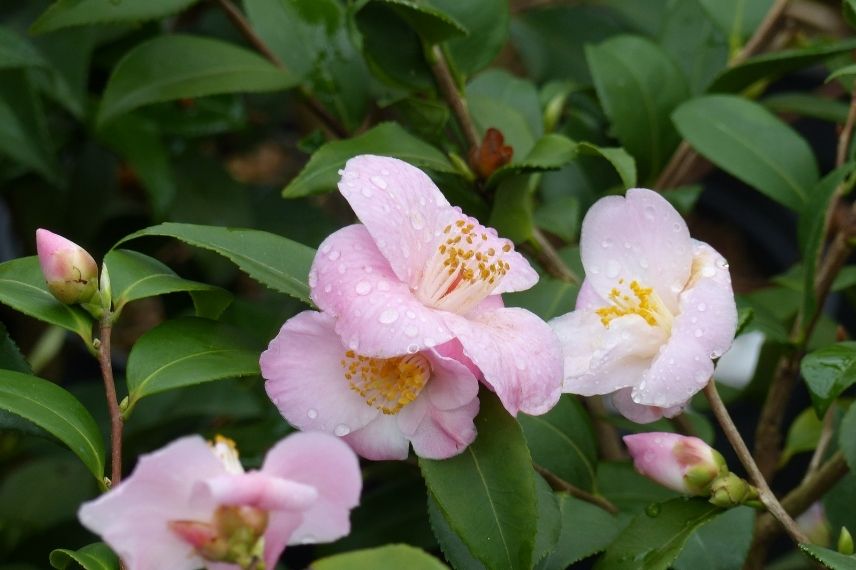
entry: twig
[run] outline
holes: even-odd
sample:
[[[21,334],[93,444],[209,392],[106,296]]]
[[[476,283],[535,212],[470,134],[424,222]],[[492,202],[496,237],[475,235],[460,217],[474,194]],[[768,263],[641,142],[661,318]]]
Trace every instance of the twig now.
[[[856,85],[855,83],[851,93],[851,99],[847,118],[844,126],[839,136],[836,155],[836,166],[840,167],[846,162],[848,151],[852,137],[854,125],[856,121]]]
[[[246,40],[261,54],[279,68],[285,70],[286,68],[282,61],[256,33],[241,11],[229,0],[215,0],[225,13],[232,23]],[[321,122],[335,138],[345,138],[349,135],[347,129],[314,98],[304,86],[300,86],[299,91],[303,102],[308,108]]]
[[[777,29],[779,22],[787,7],[789,0],[776,0],[776,3],[772,6],[763,20],[753,35],[744,47],[731,61],[732,66],[741,63],[761,50],[771,40]]]
[[[695,428],[687,415],[682,413],[668,420],[680,434],[687,436],[697,436]]]
[[[606,418],[607,413],[600,396],[581,397],[581,399],[587,409],[591,418],[601,458],[607,461],[620,461],[626,459],[627,455],[622,447],[618,431]]]
[[[114,486],[121,481],[122,471],[122,442],[123,420],[117,396],[113,374],[111,356],[112,315],[109,311],[99,320],[98,359],[104,384],[111,428],[111,486]]]
[[[834,429],[833,421],[835,406],[830,406],[824,415],[822,427],[818,442],[810,461],[804,478],[808,478],[821,467],[821,463],[832,440]]]
[[[524,247],[529,253],[535,257],[538,261],[550,275],[556,278],[569,283],[576,284],[580,283],[580,279],[563,260],[544,234],[539,228],[533,228],[533,234],[532,238],[536,245],[529,247]]]
[[[439,45],[434,45],[427,49],[426,57],[441,95],[450,107],[462,131],[468,146],[468,151],[479,148],[481,142],[471,116],[465,99],[462,95],[453,76],[446,60],[445,55]]]
[[[809,540],[779,502],[769,487],[766,480],[758,468],[751,454],[730,416],[716,389],[715,383],[712,379],[704,389],[705,395],[716,418],[737,455],[759,492],[759,496],[769,513],[775,517],[796,543],[808,543]]]
[[[534,469],[545,479],[554,491],[563,491],[576,498],[593,504],[612,514],[616,514],[620,512],[618,508],[606,498],[602,496],[590,493],[566,481],[555,474],[548,469],[537,464],[533,464]]]

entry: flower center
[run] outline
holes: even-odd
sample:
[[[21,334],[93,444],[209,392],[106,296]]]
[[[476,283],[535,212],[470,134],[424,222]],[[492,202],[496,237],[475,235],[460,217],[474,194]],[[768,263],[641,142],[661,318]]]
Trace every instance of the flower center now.
[[[231,439],[217,434],[213,442],[209,442],[213,453],[222,463],[228,472],[232,474],[240,474],[245,472],[240,462],[236,443]]]
[[[417,398],[429,380],[431,369],[428,360],[420,354],[416,354],[386,359],[367,357],[348,350],[341,362],[350,388],[362,396],[368,405],[376,408],[385,414],[394,415]]]
[[[657,294],[652,288],[640,285],[635,279],[625,286],[625,279],[619,279],[618,283],[619,287],[612,288],[608,296],[609,305],[600,308],[595,311],[604,326],[609,327],[611,321],[619,317],[634,314],[640,316],[651,326],[660,326],[669,334],[674,317]]]
[[[467,219],[460,219],[443,229],[446,238],[438,247],[426,267],[416,294],[421,301],[432,307],[461,314],[466,313],[491,293],[512,267],[502,254],[512,251],[512,243],[497,237],[495,232]]]
[[[246,506],[220,506],[214,512],[211,522],[205,522],[190,520],[172,520],[167,523],[170,530],[183,541],[191,546],[198,555],[207,561],[237,564],[242,568],[252,567],[263,569],[264,534],[268,525],[268,512],[257,508]]]

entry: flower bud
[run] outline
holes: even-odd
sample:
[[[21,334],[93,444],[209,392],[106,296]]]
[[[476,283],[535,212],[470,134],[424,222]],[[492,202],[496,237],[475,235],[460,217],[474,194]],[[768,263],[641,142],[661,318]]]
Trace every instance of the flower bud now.
[[[43,229],[38,229],[36,233],[36,239],[39,262],[49,290],[59,301],[65,304],[85,303],[91,299],[97,290],[98,282],[98,267],[91,255],[78,245],[58,235]]]
[[[725,508],[729,508],[748,503],[752,504],[758,501],[759,497],[757,489],[746,481],[733,473],[729,472],[715,480],[710,487],[710,502],[715,505]]]
[[[837,545],[837,549],[839,553],[846,555],[854,555],[854,544],[853,539],[847,527],[843,527],[842,526]]]
[[[652,432],[626,436],[623,438],[633,459],[636,470],[641,474],[672,490],[689,495],[707,495],[714,480],[727,471],[725,462],[720,454],[698,438],[669,433]]]

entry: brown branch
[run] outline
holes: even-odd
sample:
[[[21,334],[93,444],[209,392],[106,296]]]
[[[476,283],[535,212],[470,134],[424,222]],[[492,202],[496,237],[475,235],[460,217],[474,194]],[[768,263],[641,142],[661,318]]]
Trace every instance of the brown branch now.
[[[593,504],[612,514],[616,514],[620,512],[618,508],[606,498],[602,496],[593,494],[577,487],[561,478],[546,468],[537,464],[533,464],[534,469],[545,479],[554,491],[563,491],[576,498]]]
[[[544,234],[539,228],[533,228],[533,234],[532,239],[535,245],[523,246],[526,251],[536,258],[540,265],[553,277],[566,282],[574,284],[580,284],[580,279],[563,260]]]
[[[789,0],[777,0],[767,13],[764,19],[748,42],[744,47],[731,61],[731,67],[740,63],[760,52],[772,39],[777,30],[781,18],[784,14],[788,4]]]
[[[817,445],[813,453],[806,472],[804,479],[809,477],[820,468],[824,457],[829,447],[833,440],[834,428],[834,419],[836,406],[830,406],[824,415],[821,432]]]
[[[854,125],[856,121],[856,85],[855,83],[851,94],[851,99],[847,118],[844,126],[839,136],[836,155],[836,166],[840,167],[846,162],[848,151],[852,137]]]
[[[766,480],[756,464],[749,450],[732,420],[716,389],[715,383],[712,379],[703,390],[713,413],[723,430],[732,447],[749,475],[752,482],[758,490],[760,499],[767,509],[783,527],[796,543],[809,543],[808,539],[796,523],[781,505],[769,487]]]
[[[117,396],[113,374],[111,356],[112,315],[108,312],[99,320],[98,359],[104,384],[105,392],[110,420],[111,430],[111,486],[114,486],[121,481],[122,471],[122,442],[123,420]]]
[[[469,151],[479,148],[481,142],[471,116],[465,99],[462,95],[453,76],[446,60],[445,55],[439,45],[434,45],[427,49],[426,57],[441,95],[453,112],[465,138]]]
[[[669,419],[670,424],[682,435],[689,436],[697,436],[695,428],[687,415],[682,413]]]
[[[619,461],[627,459],[627,455],[621,443],[621,439],[617,430],[606,418],[607,412],[600,396],[592,396],[588,397],[580,397],[583,403],[587,409],[591,418],[597,441],[598,448],[601,458],[607,461]]]

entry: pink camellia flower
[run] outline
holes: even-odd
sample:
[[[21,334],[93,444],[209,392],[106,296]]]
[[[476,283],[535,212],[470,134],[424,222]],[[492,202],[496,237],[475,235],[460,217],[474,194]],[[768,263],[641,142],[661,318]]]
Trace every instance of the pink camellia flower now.
[[[361,486],[359,466],[353,451],[335,437],[320,433],[298,433],[286,437],[268,452],[261,470],[244,472],[231,441],[222,439],[213,447],[197,436],[182,438],[155,452],[141,457],[133,473],[107,493],[81,507],[79,517],[83,525],[99,535],[120,556],[128,570],[193,570],[202,567],[219,570],[259,567],[272,569],[287,544],[329,542],[349,533],[349,511],[358,503]]]
[[[699,438],[670,433],[653,432],[624,436],[624,441],[628,448],[633,459],[636,470],[641,474],[672,490],[689,495],[708,495],[714,480],[727,472],[726,463],[720,454]]]
[[[625,416],[641,424],[677,414],[710,379],[714,367],[712,362],[728,349],[736,332],[737,315],[727,262],[708,244],[692,239],[680,214],[660,195],[648,189],[630,189],[625,196],[607,196],[593,205],[583,221],[580,245],[585,278],[577,298],[576,310],[550,322],[562,342],[565,359],[564,391],[582,395],[613,394],[614,405]]]
[[[470,369],[454,358],[461,355],[448,352],[454,348],[453,342],[409,354],[384,358],[362,356],[345,346],[334,330],[334,318],[324,313],[306,310],[286,322],[259,361],[268,394],[289,423],[303,430],[320,430],[342,437],[361,455],[370,459],[406,459],[411,442],[417,455],[434,459],[447,458],[460,452],[476,438],[473,420],[479,409],[478,381]]]
[[[44,229],[36,229],[36,242],[39,262],[49,290],[59,301],[65,304],[85,303],[91,299],[97,289],[98,279],[98,265],[88,252],[73,242],[61,236]]]
[[[504,308],[499,293],[529,289],[539,278],[524,257],[514,251],[512,243],[450,205],[428,176],[420,170],[398,159],[365,155],[348,160],[338,187],[362,223],[339,230],[322,242],[308,278],[315,305],[335,318],[335,331],[356,355],[374,358],[391,358],[409,354],[414,355],[456,339],[465,354],[510,413],[542,414],[557,402],[561,389],[562,365],[561,348],[550,327],[535,315],[521,308]]]

